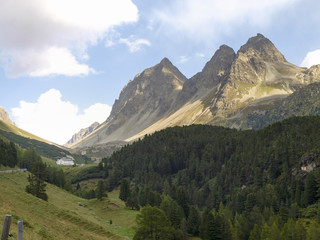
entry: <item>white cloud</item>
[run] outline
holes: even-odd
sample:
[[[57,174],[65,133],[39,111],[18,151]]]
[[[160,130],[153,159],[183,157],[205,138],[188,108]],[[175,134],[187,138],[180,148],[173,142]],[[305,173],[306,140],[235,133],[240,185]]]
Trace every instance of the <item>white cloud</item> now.
[[[12,76],[27,75],[34,75],[34,73],[49,74],[80,75],[89,74],[92,69],[83,63],[78,62],[88,59],[87,50],[88,46],[97,44],[99,41],[104,39],[112,28],[116,26],[138,21],[138,10],[131,0],[16,0],[14,1],[0,1],[0,61],[8,74]],[[68,62],[65,66],[56,64],[56,61],[65,61],[66,57]]]
[[[143,45],[148,46],[152,45],[151,44],[148,40],[139,38],[140,39],[135,39],[135,37],[134,36],[130,36],[130,38],[120,38],[119,42],[122,43],[123,43],[129,47],[130,52],[135,52],[140,51]]]
[[[316,50],[308,53],[304,59],[301,64],[301,67],[308,67],[308,68],[314,65],[320,64],[320,49],[318,50]]]
[[[252,26],[264,26],[270,23],[274,14],[301,0],[233,0],[187,0],[183,1],[175,0],[165,8],[161,9],[156,9],[152,14],[155,19],[166,32],[173,31],[174,35],[181,33],[188,35],[194,39],[209,40],[223,33],[227,34],[235,28],[244,24]]]
[[[85,64],[81,64],[77,62],[74,55],[71,54],[69,50],[65,48],[61,48],[51,47],[42,52],[38,52],[33,50],[27,50],[22,54],[16,51],[11,51],[11,61],[10,72],[7,73],[9,76],[14,77],[22,75],[28,72],[29,75],[35,77],[46,76],[52,74],[59,74],[68,76],[83,75],[87,75],[95,72],[94,70]]]
[[[71,138],[73,134],[77,133],[80,129],[88,127],[94,122],[96,121],[101,123],[106,120],[110,113],[111,107],[105,104],[97,103],[84,110],[83,114],[79,113],[78,106],[63,100],[60,91],[52,89],[42,94],[35,103],[29,102],[21,101],[19,107],[11,108],[13,117],[17,126],[25,130],[43,138],[59,144],[64,144]]]
[[[191,59],[187,56],[180,56],[179,59],[178,63],[182,64],[189,61]]]

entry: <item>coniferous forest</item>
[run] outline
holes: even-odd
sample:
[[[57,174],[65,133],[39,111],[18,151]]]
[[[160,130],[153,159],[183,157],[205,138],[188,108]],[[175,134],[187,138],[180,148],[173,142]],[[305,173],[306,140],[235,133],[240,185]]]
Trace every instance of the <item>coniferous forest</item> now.
[[[220,127],[201,125],[169,128],[158,132],[123,148],[108,158],[103,159],[103,164],[95,168],[96,174],[105,178],[105,183],[109,191],[119,186],[121,198],[132,209],[148,206],[141,214],[138,223],[143,223],[143,217],[148,211],[151,215],[158,211],[164,212],[170,224],[166,228],[165,239],[183,239],[189,234],[199,236],[203,239],[320,239],[320,137],[320,117],[294,117],[258,130],[248,130],[242,131]],[[134,239],[146,239],[143,230],[146,226],[140,226]]]

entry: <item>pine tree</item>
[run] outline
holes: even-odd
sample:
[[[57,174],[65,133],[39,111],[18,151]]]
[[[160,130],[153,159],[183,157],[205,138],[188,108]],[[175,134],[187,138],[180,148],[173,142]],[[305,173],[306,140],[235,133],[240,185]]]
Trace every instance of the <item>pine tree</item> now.
[[[106,187],[103,181],[101,180],[99,180],[95,191],[96,195],[95,193],[97,199],[102,200],[102,199],[105,195]]]
[[[166,214],[168,218],[172,224],[175,229],[179,229],[180,227],[181,220],[186,217],[185,216],[183,210],[177,203],[175,200],[174,200],[169,196],[162,196],[162,201],[160,205],[160,209],[162,209]]]
[[[188,233],[195,235],[199,235],[200,218],[200,214],[198,209],[192,206],[191,206],[189,210],[189,216],[187,222]]]
[[[250,233],[249,240],[260,240],[260,230],[257,224],[256,223]]]
[[[151,240],[155,239],[162,240],[169,240],[174,239],[174,234],[175,232],[168,219],[167,218],[165,213],[160,209],[156,207],[152,207],[148,205],[141,210],[140,214],[138,214],[136,218],[137,226],[137,230],[133,238],[135,240]]]
[[[46,184],[44,181],[33,174],[29,174],[28,179],[29,185],[26,186],[26,192],[31,194],[46,201],[48,201],[48,195],[47,197],[45,186],[46,188]]]
[[[139,207],[138,199],[136,194],[133,194],[133,192],[130,192],[130,194],[125,203],[128,208],[129,206],[132,210],[136,209],[134,210],[140,210],[140,205]]]
[[[40,161],[37,161],[32,164],[33,168],[32,169],[31,174],[29,174],[28,179],[29,185],[26,186],[26,192],[31,194],[46,201],[48,200],[48,195],[47,197],[45,186],[46,188],[46,183],[44,182],[47,178],[46,165]]]
[[[130,195],[130,188],[129,183],[127,179],[123,179],[120,186],[120,190],[119,197],[122,201],[126,202],[127,199]]]

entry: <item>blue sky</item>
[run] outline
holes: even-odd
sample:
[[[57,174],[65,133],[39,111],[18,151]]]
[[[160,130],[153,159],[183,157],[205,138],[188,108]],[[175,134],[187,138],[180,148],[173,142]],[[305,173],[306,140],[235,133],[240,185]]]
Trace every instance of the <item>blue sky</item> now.
[[[310,66],[320,62],[320,2],[316,0],[150,0],[20,0],[11,1],[0,0],[0,82],[1,88],[0,105],[5,108],[18,126],[39,136],[57,143],[63,144],[76,132],[96,121],[102,122],[106,119],[115,100],[124,86],[143,70],[156,64],[167,56],[188,78],[200,71],[222,44],[227,44],[236,51],[251,37],[259,33],[269,38],[284,55],[288,61],[298,65]]]

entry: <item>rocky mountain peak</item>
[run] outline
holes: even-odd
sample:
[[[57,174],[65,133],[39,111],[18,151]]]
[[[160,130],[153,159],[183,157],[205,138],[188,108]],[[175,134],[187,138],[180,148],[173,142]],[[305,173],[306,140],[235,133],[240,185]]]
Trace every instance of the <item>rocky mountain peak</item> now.
[[[141,73],[136,75],[134,79],[129,82],[121,92],[118,100],[116,100],[113,106],[110,117],[113,117],[124,108],[128,108],[128,114],[130,115],[137,112],[146,103],[153,105],[160,99],[165,102],[167,102],[171,94],[177,94],[174,92],[181,90],[183,85],[187,78],[170,62],[168,58],[164,58],[160,63],[150,68],[146,69]],[[137,102],[141,102],[142,105],[138,105]]]
[[[77,142],[82,140],[84,138],[90,134],[100,126],[101,125],[97,122],[95,122],[87,128],[81,129],[78,133],[74,134],[70,140],[64,145],[67,146],[67,147]]]
[[[269,62],[286,62],[286,60],[282,53],[279,51],[269,39],[258,33],[257,36],[249,38],[249,39],[246,44],[242,46],[238,52],[238,55],[242,53],[243,54],[251,56],[259,57],[263,60]]]
[[[226,45],[222,45],[215,53],[209,62],[208,61],[202,71],[203,72],[210,72],[211,77],[218,76],[222,74],[221,70],[222,71],[225,71],[231,64],[234,59],[236,54],[232,48]]]
[[[11,119],[9,115],[5,109],[0,106],[0,120],[2,120],[10,124],[11,124],[15,125],[13,121]]]
[[[215,87],[219,85],[229,74],[231,65],[234,60],[236,55],[233,49],[226,45],[222,45],[214,54],[212,58],[206,64],[202,70],[187,81],[185,83],[182,90],[179,95],[177,103],[177,107],[181,105],[188,100],[194,97],[198,97],[196,93],[205,97],[205,95]]]
[[[167,58],[166,57],[161,60],[160,64],[165,66],[170,65],[171,66],[172,65],[171,61]]]

